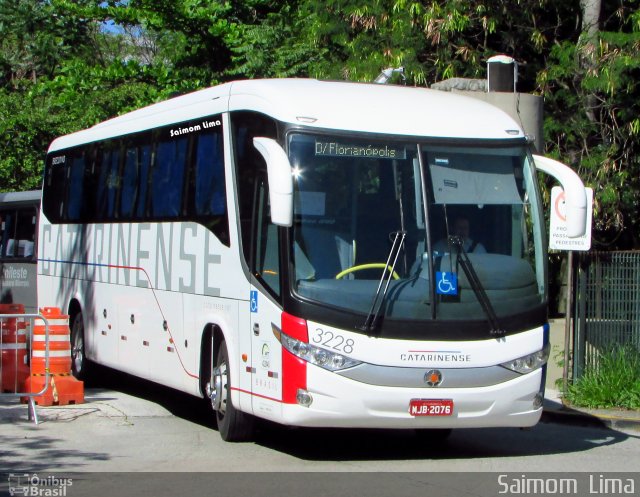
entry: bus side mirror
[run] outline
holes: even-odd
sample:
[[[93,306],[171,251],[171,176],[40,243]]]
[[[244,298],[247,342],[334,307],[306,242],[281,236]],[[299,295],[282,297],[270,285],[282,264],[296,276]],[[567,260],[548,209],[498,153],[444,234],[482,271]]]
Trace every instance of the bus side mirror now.
[[[288,227],[292,226],[293,214],[293,177],[291,167],[287,155],[280,145],[273,139],[262,137],[255,137],[253,141],[254,146],[266,161],[269,187],[269,197],[272,223],[276,225]]]
[[[543,156],[533,155],[536,169],[552,176],[560,182],[564,190],[565,194],[566,220],[567,236],[573,238],[579,237],[584,235],[586,231],[587,207],[587,196],[584,185],[578,175],[569,167],[557,161]]]

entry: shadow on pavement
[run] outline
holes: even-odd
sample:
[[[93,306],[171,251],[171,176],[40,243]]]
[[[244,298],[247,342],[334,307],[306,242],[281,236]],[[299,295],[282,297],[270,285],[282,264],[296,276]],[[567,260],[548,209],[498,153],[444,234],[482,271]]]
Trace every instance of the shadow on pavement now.
[[[558,423],[552,418],[545,416],[542,422],[530,429],[506,428],[462,429],[454,430],[451,436],[445,440],[429,436],[429,432],[408,430],[334,429],[291,428],[260,420],[254,440],[256,444],[306,460],[356,460],[371,461],[375,460],[470,459],[490,457],[516,457],[571,453],[586,451],[598,446],[619,444],[631,436],[607,427],[594,418],[592,423],[581,426]],[[216,430],[216,422],[207,401],[157,384],[106,368],[97,367],[95,377],[85,385],[89,388],[106,388],[115,390],[159,404],[175,416]]]
[[[125,373],[101,366],[92,364],[92,375],[85,383],[85,389],[105,389],[114,390],[158,404],[175,416],[206,427],[216,428],[216,421],[209,404],[206,400]],[[99,395],[95,400],[105,401],[110,399]]]

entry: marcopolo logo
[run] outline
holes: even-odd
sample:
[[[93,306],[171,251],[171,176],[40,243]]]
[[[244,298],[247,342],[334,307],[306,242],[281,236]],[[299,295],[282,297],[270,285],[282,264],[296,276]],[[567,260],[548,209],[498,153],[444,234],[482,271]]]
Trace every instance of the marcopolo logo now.
[[[67,497],[67,488],[73,485],[72,479],[53,475],[44,476],[40,476],[36,474],[16,474],[10,473],[8,479],[9,495],[15,496],[52,497]]]

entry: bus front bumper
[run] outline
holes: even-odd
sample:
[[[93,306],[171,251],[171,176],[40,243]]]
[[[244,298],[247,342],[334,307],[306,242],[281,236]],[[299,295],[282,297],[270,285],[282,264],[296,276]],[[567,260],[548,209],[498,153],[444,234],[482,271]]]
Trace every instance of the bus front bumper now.
[[[357,382],[317,367],[307,367],[307,390],[312,403],[307,407],[296,404],[282,404],[282,424],[313,427],[347,427],[413,429],[446,428],[512,427],[530,427],[538,422],[542,413],[542,369],[496,385],[470,388],[409,388],[383,387]],[[448,415],[412,415],[410,406],[417,400],[442,400],[453,407]]]

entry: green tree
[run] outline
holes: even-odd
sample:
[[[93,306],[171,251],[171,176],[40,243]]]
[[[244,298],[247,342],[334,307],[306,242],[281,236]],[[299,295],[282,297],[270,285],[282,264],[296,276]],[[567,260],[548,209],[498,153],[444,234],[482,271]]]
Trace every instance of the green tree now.
[[[34,83],[41,77],[52,77],[61,60],[80,55],[88,56],[87,32],[90,26],[83,19],[57,15],[53,3],[34,0],[1,0],[0,5],[0,87],[18,88],[22,83],[28,81]]]
[[[595,233],[597,241],[610,246],[640,246],[637,236],[640,220],[638,145],[638,66],[640,62],[640,16],[636,0],[616,0],[600,5],[600,1],[522,0],[495,2],[488,0],[326,0],[247,0],[242,2],[197,0],[4,0],[0,1],[0,133],[0,189],[18,189],[37,185],[46,146],[55,136],[83,128],[135,108],[182,93],[238,78],[311,76],[320,78],[371,81],[385,67],[405,66],[406,84],[424,86],[449,77],[485,77],[487,58],[500,52],[513,56],[519,61],[519,90],[540,93],[545,99],[547,153],[571,164],[596,191]]]
[[[122,113],[170,96],[216,83],[217,79],[206,64],[190,65],[184,62],[188,46],[186,33],[168,31],[164,33],[144,29],[141,19],[134,18],[135,24],[123,24],[123,29],[111,33],[103,29],[105,21],[125,19],[136,11],[116,2],[105,3],[97,0],[3,0],[0,5],[0,135],[2,142],[0,157],[0,190],[15,190],[31,188],[39,185],[44,155],[49,143],[57,136],[75,131]]]
[[[3,190],[18,190],[39,187],[43,153],[52,137],[72,129],[65,125],[64,114],[56,114],[51,98],[40,96],[40,89],[55,76],[63,60],[85,56],[89,53],[87,41],[89,26],[82,19],[56,15],[52,3],[33,0],[3,0],[0,4],[0,186]]]
[[[515,56],[523,65],[523,90],[529,91],[535,88],[536,70],[544,65],[544,55],[555,42],[570,34],[579,9],[570,3],[544,0],[516,0],[512,2],[492,2],[488,0],[446,0],[435,2],[404,0],[377,0],[366,2],[355,0],[332,0],[321,3],[309,0],[300,0],[295,7],[294,21],[287,26],[297,41],[294,45],[288,37],[281,46],[274,47],[277,57],[282,57],[280,48],[287,54],[304,46],[304,53],[322,55],[309,69],[308,75],[312,76],[367,81],[372,81],[384,67],[405,66],[409,84],[425,85],[450,77],[484,77],[486,58],[499,53],[507,53]],[[277,39],[275,35],[269,38],[265,35],[263,46]]]
[[[636,10],[637,1],[621,1],[616,5],[608,4],[593,21],[594,14],[583,23],[583,31],[573,39],[564,40],[552,46],[547,67],[539,72],[538,79],[541,92],[544,96],[547,116],[545,128],[549,152],[573,166],[589,186],[594,187],[594,231],[596,247],[628,248],[640,246],[638,231],[640,226],[640,87],[638,83],[640,72],[640,11]]]

